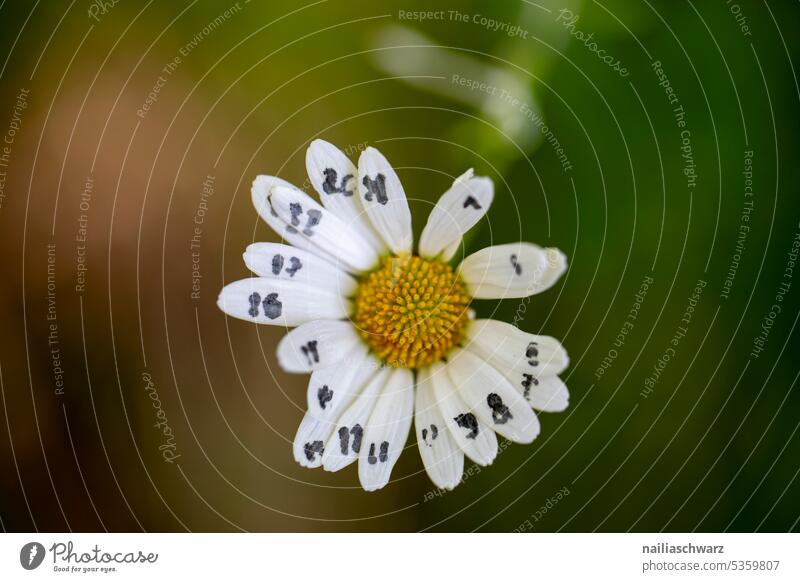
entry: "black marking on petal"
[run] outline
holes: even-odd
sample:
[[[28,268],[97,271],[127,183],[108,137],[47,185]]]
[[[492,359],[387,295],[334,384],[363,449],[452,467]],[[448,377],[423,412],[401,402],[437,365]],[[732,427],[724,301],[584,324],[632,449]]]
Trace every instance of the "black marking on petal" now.
[[[359,453],[361,447],[363,436],[363,428],[359,424],[355,424],[350,431],[351,435],[353,436],[352,449],[354,453]]]
[[[324,180],[322,186],[323,190],[326,194],[330,194],[339,193],[340,191],[337,186],[336,183],[338,175],[335,169],[331,168],[326,168],[323,170]]]
[[[479,426],[476,417],[471,413],[463,413],[454,418],[457,425],[468,430],[469,431],[465,438],[471,439],[475,439],[479,432]]]
[[[279,275],[283,267],[284,261],[284,257],[280,254],[275,254],[272,259],[271,265],[272,269],[272,273],[275,275]]]
[[[312,236],[314,233],[312,229],[320,223],[322,216],[322,212],[317,209],[311,209],[306,212],[308,219],[305,227],[302,232],[307,236]]]
[[[343,176],[338,186],[337,185],[337,173],[335,169],[331,168],[325,168],[323,172],[325,179],[322,186],[324,192],[329,195],[337,193],[341,193],[346,197],[353,196],[353,191],[347,188],[347,182],[354,177],[352,174],[347,174]]]
[[[438,436],[438,428],[434,423],[430,425],[430,432],[427,428],[423,428],[421,432],[423,442],[428,446],[431,447],[433,446],[433,441],[435,441]],[[428,437],[429,432],[431,437],[429,442],[427,437]]]
[[[463,208],[471,207],[477,210],[482,209],[482,207],[479,203],[477,199],[470,195],[468,195],[463,204]]]
[[[289,208],[291,215],[291,226],[296,227],[300,225],[299,217],[303,211],[301,204],[296,202],[289,203]]]
[[[275,319],[281,316],[282,312],[282,302],[278,300],[278,293],[269,293],[263,301],[264,315],[270,319]]]
[[[375,455],[375,443],[371,443],[370,446],[368,457],[367,456],[368,463],[373,465],[377,463],[377,459]]]
[[[389,441],[383,441],[380,446],[379,459],[382,462],[386,462],[388,459],[388,455]]]
[[[250,309],[249,307],[248,312],[251,317],[257,317],[259,314],[259,306],[261,299],[259,293],[255,292],[249,296]]]
[[[338,433],[340,441],[340,449],[342,455],[347,455],[348,451],[349,441],[349,432],[347,427],[343,426],[344,427],[339,428]]]
[[[528,364],[534,367],[539,366],[539,362],[536,358],[539,356],[538,346],[537,342],[530,342],[527,347],[525,355],[528,359]]]
[[[509,408],[503,402],[502,398],[497,393],[490,393],[487,397],[487,405],[492,409],[492,417],[495,424],[506,424],[508,420],[513,418],[513,416],[510,412]]]
[[[299,258],[293,256],[289,258],[290,266],[286,268],[286,273],[288,273],[290,277],[293,277],[297,271],[301,269],[303,265]]]
[[[309,442],[304,445],[304,452],[306,457],[309,461],[313,461],[317,453],[321,455],[324,451],[324,443],[320,440],[316,440],[318,441]]]
[[[326,404],[332,400],[334,393],[333,391],[329,389],[328,385],[324,385],[318,389],[317,395],[320,406],[323,410],[326,408]]]
[[[538,386],[540,381],[531,374],[523,373],[523,379],[521,384],[524,389],[523,396],[527,399],[529,399],[530,391],[532,386]]]
[[[516,275],[520,276],[522,272],[522,268],[518,261],[518,258],[516,254],[512,254],[510,257],[510,261],[513,267],[516,274]]]
[[[319,363],[319,356],[317,347],[318,341],[316,340],[310,340],[304,345],[300,347],[301,351],[306,357],[308,361],[309,367],[316,363]]]
[[[374,180],[367,176],[362,179],[362,183],[367,190],[364,196],[366,200],[371,202],[374,196],[378,203],[382,205],[386,205],[388,201],[388,197],[386,192],[385,177],[383,174],[379,173]]]

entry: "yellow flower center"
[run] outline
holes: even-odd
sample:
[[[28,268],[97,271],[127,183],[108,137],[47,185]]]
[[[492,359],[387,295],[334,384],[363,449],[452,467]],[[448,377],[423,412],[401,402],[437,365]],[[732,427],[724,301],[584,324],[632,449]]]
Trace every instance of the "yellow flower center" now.
[[[381,265],[362,280],[356,293],[354,321],[359,333],[379,358],[394,367],[419,368],[442,359],[448,351],[460,342],[468,318],[467,311],[470,298],[463,282],[448,264],[411,255],[387,257]]]

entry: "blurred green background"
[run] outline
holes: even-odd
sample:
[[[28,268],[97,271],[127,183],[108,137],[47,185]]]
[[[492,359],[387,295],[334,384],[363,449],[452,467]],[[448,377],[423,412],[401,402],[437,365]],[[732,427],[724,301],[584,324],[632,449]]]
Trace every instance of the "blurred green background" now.
[[[797,531],[800,514],[797,324],[800,287],[792,253],[800,232],[798,104],[796,2],[541,1],[383,2],[77,2],[68,3],[0,2],[0,90],[2,267],[0,518],[4,530],[524,531]],[[542,435],[530,446],[509,445],[489,468],[466,467],[465,481],[451,493],[436,492],[425,474],[412,437],[384,491],[363,493],[353,467],[335,474],[301,469],[292,459],[291,442],[304,410],[306,377],[284,374],[273,356],[283,331],[229,320],[214,305],[221,286],[247,275],[240,253],[253,240],[277,240],[252,209],[248,187],[258,173],[274,174],[303,186],[305,148],[317,136],[335,143],[355,158],[367,144],[381,149],[396,167],[411,200],[417,236],[436,198],[468,167],[495,180],[493,209],[466,241],[465,252],[520,239],[564,249],[571,266],[558,286],[528,301],[476,302],[479,316],[516,320],[523,329],[561,338],[573,360],[564,376],[571,391],[571,406],[562,414],[542,414]],[[697,302],[689,300],[699,280],[705,284]]]

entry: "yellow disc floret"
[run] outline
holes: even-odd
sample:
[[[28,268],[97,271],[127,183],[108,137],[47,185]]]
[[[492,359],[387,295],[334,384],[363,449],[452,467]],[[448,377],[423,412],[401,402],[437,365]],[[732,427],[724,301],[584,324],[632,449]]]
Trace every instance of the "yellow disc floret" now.
[[[465,325],[468,321],[467,308],[470,300],[463,282],[448,264],[411,255],[387,257],[379,268],[364,277],[356,293],[354,321],[359,333],[379,358],[394,367],[417,368],[433,363],[443,358],[449,350],[460,342]]]

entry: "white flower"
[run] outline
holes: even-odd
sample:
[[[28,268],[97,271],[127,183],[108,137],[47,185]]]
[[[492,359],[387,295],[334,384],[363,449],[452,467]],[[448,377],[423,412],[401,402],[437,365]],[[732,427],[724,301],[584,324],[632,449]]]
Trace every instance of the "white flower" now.
[[[417,442],[426,471],[437,486],[450,490],[461,481],[465,455],[480,465],[489,465],[498,453],[496,433],[515,442],[530,443],[541,430],[534,410],[554,412],[566,409],[569,392],[558,376],[568,365],[568,356],[557,339],[525,333],[514,326],[496,320],[472,320],[469,303],[472,298],[521,298],[550,288],[567,268],[564,253],[522,242],[488,247],[467,257],[454,269],[448,264],[460,246],[463,235],[486,213],[493,199],[493,181],[466,171],[438,201],[420,238],[417,254],[412,254],[413,239],[410,210],[403,187],[386,158],[374,148],[367,148],[358,159],[358,169],[336,146],[316,139],[307,150],[306,163],[310,180],[323,205],[278,177],[260,176],[253,183],[252,198],[259,215],[289,244],[261,243],[249,245],[243,256],[247,267],[257,275],[225,286],[217,303],[226,314],[249,322],[294,327],[277,346],[278,363],[288,372],[311,373],[308,389],[308,410],[294,439],[294,458],[302,465],[336,471],[358,460],[360,483],[368,492],[385,486],[405,445],[414,415]]]

